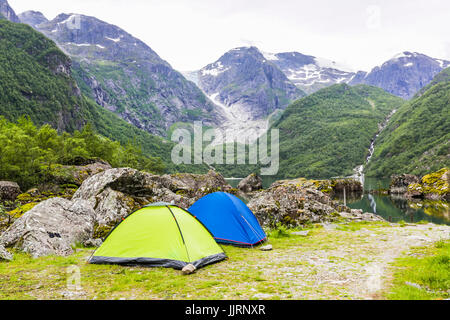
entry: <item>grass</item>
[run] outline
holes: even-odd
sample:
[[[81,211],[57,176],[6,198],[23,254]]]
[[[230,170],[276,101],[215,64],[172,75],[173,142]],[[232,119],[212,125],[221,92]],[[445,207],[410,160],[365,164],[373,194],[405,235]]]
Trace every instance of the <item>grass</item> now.
[[[393,265],[393,275],[394,279],[392,285],[386,295],[387,299],[398,300],[425,300],[446,299],[450,298],[450,241],[445,241],[441,240],[431,247],[420,248],[416,248],[406,257],[398,259]]]
[[[143,299],[194,300],[199,299],[214,300],[229,299],[233,300],[272,299],[345,299],[359,298],[352,292],[351,282],[338,282],[347,279],[357,279],[361,271],[379,252],[371,248],[367,236],[367,232],[381,235],[405,228],[396,228],[382,222],[366,223],[354,223],[339,224],[337,230],[327,230],[316,225],[305,228],[310,231],[307,237],[294,235],[292,230],[280,228],[268,232],[273,251],[265,252],[256,249],[249,249],[227,246],[223,247],[229,258],[225,261],[199,269],[194,275],[184,276],[178,270],[159,268],[127,267],[104,265],[90,265],[85,263],[94,249],[90,248],[77,248],[72,256],[66,257],[51,256],[34,259],[26,254],[16,252],[12,262],[0,262],[0,300],[35,299],[98,299],[102,300],[129,299]],[[79,270],[81,290],[71,289],[68,284],[73,277],[73,270]],[[448,244],[444,243],[442,248],[432,248],[432,250],[448,250]],[[332,276],[336,283],[328,281]]]

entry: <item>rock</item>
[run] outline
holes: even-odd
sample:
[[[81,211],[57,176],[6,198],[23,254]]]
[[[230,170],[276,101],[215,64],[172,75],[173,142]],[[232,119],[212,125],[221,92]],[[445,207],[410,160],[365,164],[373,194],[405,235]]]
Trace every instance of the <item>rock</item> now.
[[[438,171],[424,176],[419,182],[410,184],[407,189],[406,195],[412,198],[416,197],[420,197],[432,200],[450,200],[450,171],[448,168],[444,168]]]
[[[270,294],[260,293],[258,293],[254,295],[253,298],[256,299],[262,300],[266,299],[270,299],[274,296]]]
[[[150,203],[159,202],[171,203],[186,208],[190,206],[198,199],[209,193],[217,191],[232,191],[231,187],[220,174],[212,171],[205,175],[191,174],[179,174],[159,176],[129,168],[117,168],[104,171],[85,180],[81,186],[74,195],[72,200],[81,199],[87,200],[95,210],[95,221],[97,226],[111,228],[132,212]]]
[[[300,231],[298,232],[294,232],[291,234],[299,236],[304,236],[304,237],[308,236],[310,231]]]
[[[249,193],[255,191],[261,190],[263,187],[262,180],[257,174],[253,173],[241,181],[238,186],[238,189],[246,193]]]
[[[14,222],[1,236],[0,241],[5,247],[14,247],[30,254],[34,257],[53,255],[67,256],[73,253],[72,247],[77,244],[92,238],[95,212],[87,201],[78,199],[74,201],[60,198],[52,198],[39,204]]]
[[[413,287],[417,289],[422,289],[422,287],[418,284],[409,282],[405,282],[405,285],[409,285],[407,286]]]
[[[186,197],[198,199],[210,193],[219,191],[228,192],[232,192],[232,188],[226,181],[222,175],[211,169],[206,175],[198,174],[180,173],[169,175],[165,175],[161,177],[162,186],[175,193],[182,195]]]
[[[187,275],[192,274],[196,271],[196,267],[194,265],[190,264],[189,264],[185,266],[182,270],[183,275]]]
[[[100,247],[103,243],[102,239],[89,239],[83,243],[83,246],[90,248],[96,248]]]
[[[331,183],[334,193],[339,194],[344,193],[344,188],[347,195],[352,194],[359,194],[363,193],[363,187],[362,183],[358,180],[354,179],[341,179],[337,180],[332,180]]]
[[[74,163],[79,163],[83,165],[60,165],[53,167],[50,173],[48,180],[50,183],[58,185],[71,184],[79,186],[87,179],[92,176],[104,171],[108,170],[112,168],[110,164],[104,161],[100,160],[91,160],[82,158],[80,159],[73,159]]]
[[[273,246],[271,245],[267,245],[262,247],[259,249],[262,251],[271,251],[273,250]]]
[[[323,228],[327,230],[335,230],[337,229],[337,225],[336,224],[328,223],[322,223]]]
[[[279,223],[291,227],[296,227],[308,222],[320,222],[328,220],[333,220],[333,213],[338,212],[337,204],[333,202],[329,196],[322,192],[309,187],[305,187],[294,183],[273,184],[269,189],[259,192],[248,204],[248,206],[256,216],[261,224],[266,227],[276,227]]]
[[[0,262],[3,261],[12,261],[13,259],[13,255],[6,250],[4,246],[0,243]]]
[[[339,215],[344,218],[346,219],[358,221],[386,221],[381,216],[371,213],[364,213],[363,210],[357,209],[352,209],[348,211],[350,212],[340,212]]]
[[[17,183],[9,181],[0,181],[0,201],[14,201],[19,194],[21,194],[21,191],[19,186]]]
[[[414,175],[408,174],[402,174],[400,175],[394,175],[391,177],[390,192],[392,194],[405,194],[408,190],[408,186],[411,184],[420,182],[420,178]]]

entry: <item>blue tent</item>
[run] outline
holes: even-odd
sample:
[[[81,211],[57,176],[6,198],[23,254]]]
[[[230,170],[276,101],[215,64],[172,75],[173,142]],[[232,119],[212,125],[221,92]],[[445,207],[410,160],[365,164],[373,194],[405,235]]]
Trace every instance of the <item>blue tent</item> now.
[[[229,244],[246,247],[258,245],[266,240],[266,235],[256,218],[249,208],[238,198],[230,194],[222,192],[216,192],[203,197],[192,205],[189,210],[205,227],[209,229],[216,241],[220,243]]]

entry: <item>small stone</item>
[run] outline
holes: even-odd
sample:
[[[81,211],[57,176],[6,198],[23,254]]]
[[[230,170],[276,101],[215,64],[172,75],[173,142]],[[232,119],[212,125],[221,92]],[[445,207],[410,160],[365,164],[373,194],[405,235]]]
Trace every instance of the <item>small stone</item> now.
[[[255,294],[253,297],[253,298],[261,300],[268,299],[272,298],[273,296],[273,295],[262,293],[257,293],[259,294]]]
[[[268,246],[264,246],[259,249],[262,251],[269,251],[273,250],[273,246],[271,245],[266,245]]]
[[[409,282],[405,282],[405,285],[407,285],[411,287],[417,288],[418,289],[422,289],[422,287],[418,284]]]
[[[308,230],[309,231],[304,231],[294,232],[291,234],[299,236],[304,236],[304,237],[308,236],[310,231]]]
[[[196,267],[194,265],[190,264],[189,264],[185,266],[182,270],[183,275],[187,275],[192,274],[196,271]]]

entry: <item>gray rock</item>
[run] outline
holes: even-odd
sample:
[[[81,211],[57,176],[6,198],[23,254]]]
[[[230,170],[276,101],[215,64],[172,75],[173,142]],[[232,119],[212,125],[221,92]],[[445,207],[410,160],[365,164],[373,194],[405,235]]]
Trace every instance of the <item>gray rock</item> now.
[[[238,185],[238,189],[246,193],[247,193],[260,190],[264,187],[263,186],[262,180],[257,174],[253,173],[241,181]]]
[[[188,275],[192,274],[196,271],[196,267],[194,265],[190,264],[186,265],[182,270],[182,272],[184,275]]]
[[[272,185],[269,189],[259,192],[248,204],[248,206],[256,216],[262,225],[268,227],[276,227],[279,223],[291,227],[296,227],[308,222],[321,222],[335,219],[332,214],[338,211],[337,204],[332,201],[329,196],[317,190],[307,187],[305,188],[293,183],[277,183]]]
[[[116,168],[102,172],[85,180],[81,186],[74,195],[72,200],[81,199],[87,200],[95,210],[95,221],[97,225],[104,226],[114,225],[129,214],[147,204],[157,202],[168,202],[186,208],[190,206],[197,200],[207,194],[217,191],[231,191],[231,187],[220,174],[212,171],[205,175],[185,174],[179,174],[159,176],[128,168]]]
[[[417,176],[409,174],[402,174],[400,175],[394,175],[391,177],[390,192],[392,194],[405,194],[408,190],[408,186],[411,184],[420,182],[420,178]]]
[[[0,181],[0,201],[14,201],[21,192],[21,190],[18,184],[14,182],[8,181]]]
[[[12,261],[13,259],[13,255],[6,250],[4,246],[0,243],[0,262],[3,261]]]
[[[271,245],[267,245],[262,247],[259,249],[262,251],[271,251],[273,250],[273,246]]]
[[[103,243],[102,239],[89,239],[82,244],[86,247],[99,248]]]
[[[304,237],[308,236],[310,231],[308,229],[307,231],[304,231],[294,232],[291,234],[299,236],[304,236]]]
[[[405,285],[409,285],[407,286],[413,287],[418,289],[422,289],[422,287],[418,284],[417,283],[405,282]]]
[[[72,247],[78,243],[82,243],[91,238],[93,234],[94,218],[95,214],[92,208],[88,202],[80,199],[73,201],[60,198],[52,198],[39,204],[14,222],[1,236],[0,241],[6,247],[14,247],[30,254],[34,257],[38,257],[50,255],[57,255],[66,256],[73,253]]]

